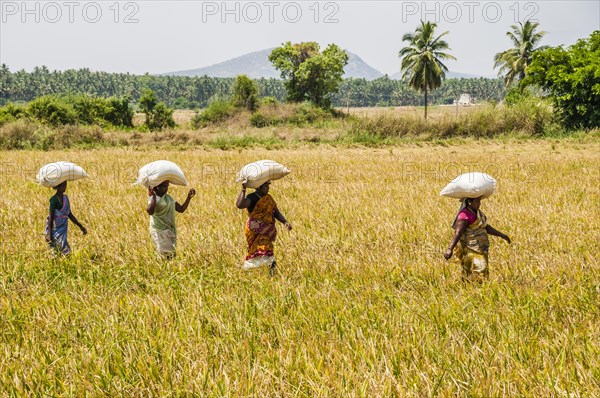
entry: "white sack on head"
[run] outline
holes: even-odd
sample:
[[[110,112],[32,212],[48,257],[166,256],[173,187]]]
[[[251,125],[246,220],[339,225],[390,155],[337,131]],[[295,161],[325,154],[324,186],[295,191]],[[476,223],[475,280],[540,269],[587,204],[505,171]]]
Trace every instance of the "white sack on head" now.
[[[139,171],[138,178],[135,184],[140,184],[147,188],[155,187],[168,180],[171,184],[183,186],[187,186],[188,182],[182,171],[177,164],[166,160],[159,160],[150,163],[142,167]]]
[[[458,199],[465,198],[475,198],[479,197],[486,198],[492,195],[496,189],[496,180],[487,174],[479,172],[470,172],[461,175],[456,178],[445,187],[440,193],[441,196],[449,197]]]
[[[245,165],[240,171],[235,182],[242,183],[246,183],[249,188],[259,188],[261,185],[270,180],[276,180],[284,177],[291,172],[284,166],[272,160],[261,160]]]
[[[46,187],[54,187],[66,181],[74,181],[80,179],[89,177],[83,168],[71,162],[63,161],[47,163],[41,168],[36,176],[36,179],[39,184]]]

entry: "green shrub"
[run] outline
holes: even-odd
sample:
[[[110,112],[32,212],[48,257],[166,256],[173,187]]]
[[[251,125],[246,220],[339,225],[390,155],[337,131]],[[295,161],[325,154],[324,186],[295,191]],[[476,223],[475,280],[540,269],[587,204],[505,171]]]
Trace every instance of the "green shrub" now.
[[[134,111],[130,105],[130,101],[128,97],[120,98],[112,97],[107,99],[107,110],[103,117],[104,121],[105,120],[113,126],[118,127],[133,127],[133,121]]]
[[[9,103],[4,106],[0,108],[0,126],[7,123],[16,121],[16,120],[21,118],[25,116],[25,111],[24,107],[16,105],[12,103]]]
[[[139,104],[140,108],[145,115],[145,125],[150,131],[161,130],[166,127],[175,127],[175,122],[173,118],[173,109],[168,108],[164,102],[159,102],[155,93],[151,89],[146,89],[143,93],[139,100]]]
[[[27,112],[30,116],[45,124],[56,126],[70,124],[76,124],[78,119],[77,113],[73,106],[58,97],[50,96],[44,96],[31,101],[28,105]]]
[[[216,123],[221,123],[236,113],[236,108],[231,102],[224,99],[216,99],[209,104],[209,106],[202,111],[196,114],[192,119],[192,126],[195,128],[204,127],[209,124]]]
[[[254,112],[256,113],[253,113],[250,119],[250,122],[251,126],[259,128],[265,127],[269,125],[269,119],[264,115],[258,112]]]
[[[276,105],[280,102],[274,97],[270,96],[265,96],[267,97],[262,97],[260,101],[261,103],[261,105]]]
[[[258,89],[254,81],[245,75],[238,75],[233,86],[233,102],[236,107],[240,108],[244,108],[252,112],[256,110],[259,106]]]
[[[296,109],[293,115],[289,117],[286,121],[289,123],[299,126],[303,126],[308,124],[312,124],[316,122],[323,121],[332,117],[331,112],[307,102],[306,102],[299,105]]]
[[[173,128],[176,124],[173,118],[173,109],[168,108],[164,102],[159,102],[154,108],[150,115],[150,119],[148,124],[149,130],[161,130],[164,128]]]

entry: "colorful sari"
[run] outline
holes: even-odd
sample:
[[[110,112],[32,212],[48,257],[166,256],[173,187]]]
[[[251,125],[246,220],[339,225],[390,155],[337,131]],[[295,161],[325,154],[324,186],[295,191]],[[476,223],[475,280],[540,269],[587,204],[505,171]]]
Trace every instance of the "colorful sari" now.
[[[61,209],[57,208],[55,209],[53,226],[50,226],[49,216],[46,221],[45,232],[46,239],[51,249],[60,254],[67,255],[71,253],[71,248],[67,240],[68,226],[68,222],[70,211],[70,204],[67,195],[63,195],[62,205]]]
[[[249,214],[249,217],[246,223],[244,231],[248,246],[247,250],[246,261],[244,264],[244,269],[255,268],[264,265],[270,265],[274,262],[273,243],[276,239],[277,231],[275,225],[274,213],[277,207],[273,198],[268,194],[259,199],[254,208]]]
[[[478,210],[477,214],[477,218],[472,224],[468,225],[465,231],[462,235],[456,248],[456,254],[461,262],[463,273],[464,280],[475,280],[480,281],[483,279],[487,279],[489,275],[488,262],[489,243],[488,234],[486,230],[487,223],[487,219],[484,213]]]

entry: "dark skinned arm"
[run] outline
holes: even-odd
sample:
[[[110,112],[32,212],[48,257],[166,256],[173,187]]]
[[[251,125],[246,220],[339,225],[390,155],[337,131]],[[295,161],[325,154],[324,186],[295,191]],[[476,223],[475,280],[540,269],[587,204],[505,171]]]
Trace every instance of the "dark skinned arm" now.
[[[147,208],[147,212],[149,215],[153,215],[155,211],[156,203],[156,191],[155,193],[154,189],[150,189],[149,191],[151,198],[151,199],[148,204]]]
[[[187,197],[185,201],[182,205],[177,202],[176,201],[175,207],[176,211],[180,213],[181,213],[185,212],[189,205],[191,198],[193,198],[194,197],[196,193],[195,189],[192,188],[188,193]]]
[[[444,254],[444,259],[449,260],[452,256],[454,248],[464,233],[468,225],[468,220],[457,220],[455,226],[455,232],[450,242],[449,246]]]
[[[287,221],[281,212],[277,209],[275,209],[274,216],[274,218],[284,224],[288,230],[292,230],[292,225],[288,222]]]
[[[499,237],[503,239],[509,243],[510,245],[511,241],[510,238],[505,234],[497,230],[490,225],[488,224],[486,227],[486,232],[491,235]]]
[[[236,200],[236,207],[239,209],[244,209],[248,208],[251,204],[251,200],[246,197],[246,183],[242,184],[242,189]]]
[[[84,235],[88,234],[87,233],[87,229],[80,223],[72,212],[70,212],[68,218],[69,216],[69,220],[71,221],[80,228]]]

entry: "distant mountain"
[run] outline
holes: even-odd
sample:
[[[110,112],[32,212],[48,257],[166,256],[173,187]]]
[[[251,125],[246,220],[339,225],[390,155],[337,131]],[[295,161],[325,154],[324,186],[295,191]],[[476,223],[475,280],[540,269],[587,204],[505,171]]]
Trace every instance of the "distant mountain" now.
[[[181,71],[164,73],[163,75],[179,76],[201,76],[206,75],[212,77],[235,77],[239,75],[244,74],[253,79],[262,78],[280,78],[280,74],[272,65],[268,58],[273,49],[272,48],[246,54],[220,63],[196,69]],[[345,68],[345,78],[364,78],[368,80],[373,80],[383,76],[383,74],[372,67],[362,60],[358,55],[348,52],[349,57],[349,61]]]
[[[449,71],[446,75],[446,79],[454,78],[458,79],[463,78],[467,79],[480,78],[495,78],[492,76],[488,76],[471,74],[458,72]],[[390,76],[390,79],[395,80],[400,80],[402,77],[402,72],[396,72]]]

